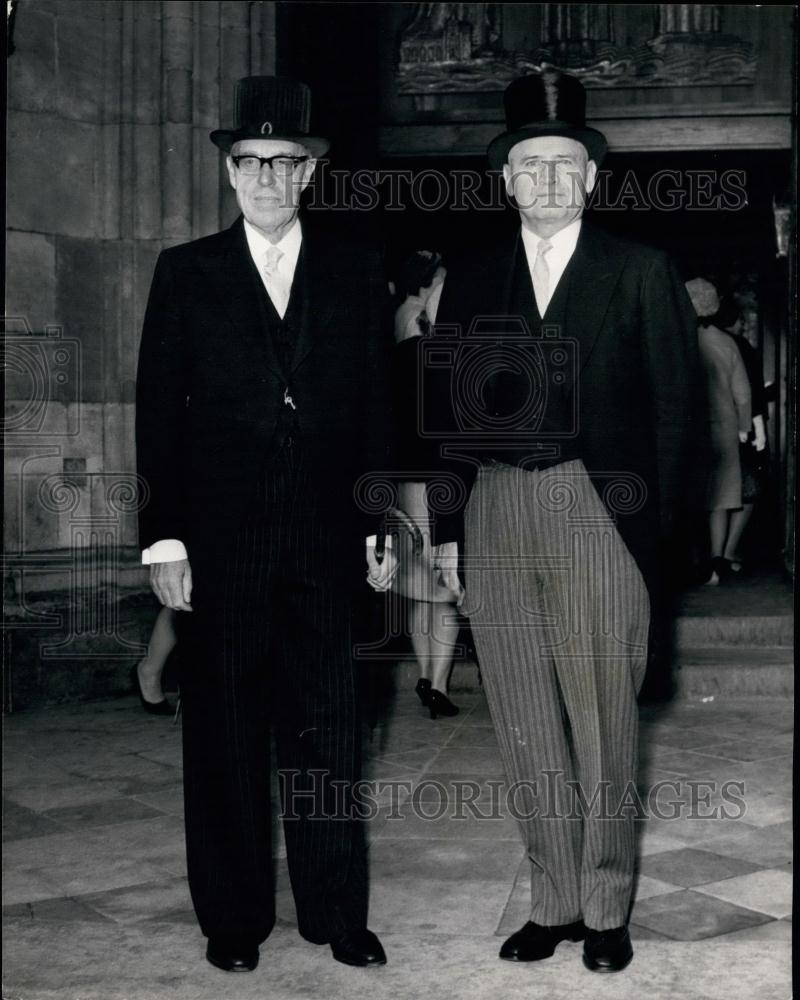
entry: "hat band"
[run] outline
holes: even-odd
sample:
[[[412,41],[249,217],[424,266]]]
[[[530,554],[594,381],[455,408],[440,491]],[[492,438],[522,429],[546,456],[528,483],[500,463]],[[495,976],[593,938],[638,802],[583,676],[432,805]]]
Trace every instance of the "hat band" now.
[[[538,119],[530,121],[526,121],[507,125],[507,131],[512,132],[527,128],[545,128],[554,127],[568,129],[585,129],[586,125],[582,123],[565,121],[561,119],[549,119]]]

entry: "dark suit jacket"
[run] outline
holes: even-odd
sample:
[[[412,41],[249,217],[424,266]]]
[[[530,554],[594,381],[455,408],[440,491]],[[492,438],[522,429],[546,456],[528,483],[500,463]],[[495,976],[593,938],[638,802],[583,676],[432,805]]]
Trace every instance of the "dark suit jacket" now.
[[[140,516],[140,544],[145,548],[160,539],[180,538],[190,553],[225,540],[242,515],[259,474],[275,455],[278,425],[286,418],[284,391],[290,384],[302,443],[318,473],[320,508],[343,535],[374,531],[375,517],[358,513],[352,489],[359,474],[387,465],[388,427],[387,357],[392,345],[384,323],[386,290],[377,253],[315,231],[304,221],[301,258],[304,272],[302,329],[290,372],[283,372],[262,319],[257,283],[241,217],[229,230],[163,251],[157,262],[143,327],[137,386],[137,465],[148,490]]]
[[[564,336],[577,340],[577,364],[569,398],[577,391],[578,451],[599,492],[616,519],[620,532],[651,585],[657,566],[659,537],[678,503],[685,478],[691,423],[700,384],[695,314],[675,267],[663,253],[599,231],[585,221],[570,265]],[[448,272],[436,319],[436,324],[458,324],[464,337],[476,316],[508,316],[516,255],[524,252],[519,234],[501,246],[448,263]],[[463,503],[452,513],[436,517],[436,541],[463,539]],[[644,482],[646,493],[638,509],[627,511],[625,498],[613,484]],[[441,468],[458,473],[466,487],[461,496],[466,502],[477,465],[463,461],[439,463]],[[447,405],[451,395],[441,383],[441,372],[433,374],[425,404]],[[455,428],[457,421],[451,412],[428,417],[432,426]],[[401,361],[408,370],[409,355],[422,349],[420,339],[399,345],[407,355]],[[456,430],[449,443],[465,443]]]

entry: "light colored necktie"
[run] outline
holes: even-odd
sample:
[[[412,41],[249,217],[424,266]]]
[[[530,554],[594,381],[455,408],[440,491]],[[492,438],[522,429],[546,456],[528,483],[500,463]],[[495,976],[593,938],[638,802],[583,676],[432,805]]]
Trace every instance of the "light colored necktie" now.
[[[284,255],[282,251],[275,246],[271,246],[266,252],[264,256],[264,263],[263,267],[267,278],[272,278],[277,270],[279,262]]]
[[[552,248],[552,244],[548,240],[544,239],[539,242],[533,269],[533,284],[535,297],[540,315],[543,316],[547,308],[550,297],[550,271],[545,256]]]
[[[285,254],[275,246],[271,246],[265,253],[264,258],[263,270],[266,280],[265,284],[269,295],[278,314],[283,318],[288,304],[289,290],[286,286],[286,282],[278,269],[280,261]]]

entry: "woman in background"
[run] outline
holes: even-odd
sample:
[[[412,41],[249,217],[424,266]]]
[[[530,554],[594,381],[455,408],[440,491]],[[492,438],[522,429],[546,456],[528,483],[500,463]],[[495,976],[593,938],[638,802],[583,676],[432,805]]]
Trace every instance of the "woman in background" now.
[[[422,538],[422,551],[415,555],[406,550],[399,560],[399,567],[393,590],[408,598],[408,632],[421,672],[415,690],[423,705],[429,710],[431,719],[458,714],[459,709],[447,698],[447,684],[459,629],[456,610],[464,594],[450,591],[444,584],[439,570],[432,560],[430,527],[425,481],[407,481],[401,483],[398,490],[400,506],[418,527]],[[419,251],[406,261],[392,290],[399,304],[395,318],[395,339],[397,343],[429,333],[432,318],[418,293],[423,288],[442,286],[446,272],[438,254],[428,251]],[[414,468],[418,461],[417,421],[412,380],[417,372],[405,372],[398,368],[396,372],[396,405],[400,428],[400,459],[402,468]]]
[[[740,353],[730,337],[713,323],[720,305],[717,292],[712,283],[697,277],[685,285],[698,316],[698,335],[701,360],[706,379],[707,406],[704,447],[701,452],[701,502],[708,515],[710,542],[710,570],[706,583],[714,585],[731,574],[731,565],[725,554],[731,527],[731,515],[742,508],[742,480],[738,445],[747,441],[751,426],[751,402],[748,378]]]
[[[766,454],[766,429],[767,409],[761,361],[757,351],[744,336],[744,324],[741,311],[734,301],[729,298],[724,300],[714,319],[714,324],[732,338],[742,358],[750,385],[752,427],[747,441],[740,445],[740,460],[742,480],[742,509],[731,513],[723,558],[730,563],[731,572],[742,571],[742,559],[739,549],[739,543],[752,514],[755,502],[763,495],[765,484]]]

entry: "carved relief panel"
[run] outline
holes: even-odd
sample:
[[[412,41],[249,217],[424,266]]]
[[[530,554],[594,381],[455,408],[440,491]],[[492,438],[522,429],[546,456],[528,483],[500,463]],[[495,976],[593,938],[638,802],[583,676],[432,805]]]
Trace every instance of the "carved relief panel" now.
[[[728,138],[737,145],[788,146],[792,61],[793,14],[790,5],[630,4],[555,4],[411,3],[385,5],[382,61],[388,68],[383,82],[384,132],[402,124],[461,126],[460,138],[469,124],[502,120],[500,94],[513,78],[557,66],[581,78],[588,91],[587,115],[597,121],[667,118],[674,120],[711,116],[723,141],[729,124],[734,127]],[[637,148],[633,127],[625,123],[621,137],[626,148]],[[679,141],[692,148],[692,133],[678,124]],[[383,145],[386,150],[401,148],[396,135]],[[716,120],[742,114],[742,130],[733,122]],[[426,151],[433,152],[431,135],[422,141]],[[475,132],[474,145],[479,146],[484,134]]]
[[[518,37],[510,26],[503,32],[503,5],[482,3],[417,3],[408,23],[400,29],[400,58],[397,79],[399,94],[500,90],[516,76],[556,65],[579,76],[587,87],[655,87],[753,83],[757,62],[752,42],[724,29],[722,5],[648,4],[634,31],[624,4],[562,4],[518,5],[528,7],[533,45],[521,50],[513,46]]]

